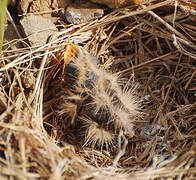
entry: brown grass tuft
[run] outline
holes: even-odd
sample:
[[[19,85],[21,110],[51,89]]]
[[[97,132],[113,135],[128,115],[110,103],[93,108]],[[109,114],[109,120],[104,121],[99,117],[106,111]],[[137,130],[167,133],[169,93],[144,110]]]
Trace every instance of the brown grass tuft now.
[[[144,1],[142,6],[132,6],[105,12],[104,17],[88,23],[75,26],[70,25],[50,39],[48,43],[40,47],[28,47],[20,49],[14,45],[19,42],[24,43],[23,40],[15,40],[4,44],[0,62],[0,179],[121,179],[196,179],[196,148],[195,144],[196,134],[196,81],[195,46],[196,42],[195,11],[195,3],[191,0],[184,1],[160,0],[149,3]],[[73,80],[70,84],[66,78],[66,64],[63,60],[83,59],[85,56],[85,61],[75,61],[82,69],[79,82],[76,87]],[[65,54],[67,44],[75,44],[78,49],[77,56]],[[100,123],[100,116],[102,120],[108,116],[113,117],[106,122]],[[33,79],[30,84],[25,82],[28,76]],[[85,72],[90,70],[95,73],[87,76]],[[98,63],[91,63],[92,55],[98,57],[93,60]],[[90,84],[83,82],[91,76]],[[102,97],[107,102],[106,106],[102,105]],[[59,60],[57,54],[63,55]],[[80,119],[75,115],[76,109]],[[92,79],[99,75],[99,79]]]

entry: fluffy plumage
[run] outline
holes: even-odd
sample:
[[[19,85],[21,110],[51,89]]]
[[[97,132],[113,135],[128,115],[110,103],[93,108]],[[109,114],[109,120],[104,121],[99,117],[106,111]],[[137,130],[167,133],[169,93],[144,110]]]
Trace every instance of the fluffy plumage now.
[[[87,53],[85,53],[78,48],[78,57],[71,60],[69,65],[65,69],[65,75],[69,81],[71,86],[68,87],[65,94],[70,95],[67,97],[62,97],[65,99],[63,103],[59,112],[60,115],[65,114],[70,120],[73,125],[75,121],[81,123],[82,129],[82,134],[85,134],[84,139],[84,145],[89,145],[93,147],[97,147],[102,149],[104,147],[108,148],[112,145],[118,133],[122,130],[125,135],[133,136],[134,132],[133,127],[136,120],[140,115],[140,105],[138,99],[133,89],[123,88],[120,83],[120,79],[117,75],[108,73],[103,69],[98,67],[98,63],[95,61],[96,59]],[[79,103],[75,103],[74,98],[78,97]],[[71,97],[69,92],[69,91],[71,91]]]

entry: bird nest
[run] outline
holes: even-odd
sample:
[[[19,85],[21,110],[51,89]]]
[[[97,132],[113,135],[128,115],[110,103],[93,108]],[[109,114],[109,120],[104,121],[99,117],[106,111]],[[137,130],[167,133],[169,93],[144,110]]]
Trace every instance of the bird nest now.
[[[131,6],[126,8],[113,10],[100,19],[84,24],[67,26],[60,32],[51,37],[48,43],[39,47],[28,47],[20,49],[10,49],[18,40],[5,45],[1,58],[0,81],[0,177],[4,179],[14,178],[19,179],[163,179],[196,179],[196,148],[195,144],[196,132],[196,79],[196,45],[196,31],[194,11],[194,5],[190,12],[185,8],[186,2],[180,7],[168,0],[151,3],[146,6]]]

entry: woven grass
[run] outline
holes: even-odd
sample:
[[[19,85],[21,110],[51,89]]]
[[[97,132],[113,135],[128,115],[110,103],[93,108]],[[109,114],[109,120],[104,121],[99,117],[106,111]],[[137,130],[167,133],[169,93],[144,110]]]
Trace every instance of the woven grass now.
[[[190,0],[184,5],[180,0],[177,5],[171,0],[167,0],[139,6],[132,6],[111,11],[99,20],[95,20],[86,24],[65,26],[63,30],[51,38],[46,45],[39,47],[27,47],[19,49],[14,49],[14,44],[25,40],[17,40],[4,44],[4,50],[1,56],[0,67],[0,179],[106,179],[196,179],[196,97],[196,27],[195,4]],[[70,128],[56,111],[55,107],[62,105],[56,103],[62,90],[62,86],[68,82],[64,78],[63,68],[65,64],[64,58],[59,58],[66,50],[66,45],[72,43],[84,51],[96,56],[101,68],[111,73],[119,73],[123,79],[129,79],[137,88],[137,93],[141,100],[143,116],[141,120],[136,122],[135,135],[125,140],[120,138],[114,150],[99,149],[83,145],[77,133],[77,129]],[[187,7],[188,2],[193,5]]]

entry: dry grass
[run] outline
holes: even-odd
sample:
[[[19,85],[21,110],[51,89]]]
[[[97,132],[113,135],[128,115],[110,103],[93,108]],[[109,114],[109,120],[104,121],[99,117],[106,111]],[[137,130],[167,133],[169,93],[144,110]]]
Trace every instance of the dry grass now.
[[[0,179],[106,179],[196,179],[196,120],[196,27],[194,23],[196,19],[194,5],[190,11],[190,15],[178,8],[175,15],[175,8],[169,5],[173,0],[166,0],[139,7],[130,7],[114,10],[106,15],[101,19],[82,25],[65,27],[65,30],[52,37],[45,46],[28,48],[14,49],[14,45],[18,40],[5,44],[0,63]],[[72,129],[69,124],[65,122],[64,118],[57,113],[56,106],[62,106],[56,103],[61,95],[62,87],[68,84],[63,74],[64,63],[59,58],[65,51],[65,46],[70,43],[74,43],[85,51],[97,56],[101,67],[107,71],[119,75],[124,81],[128,81],[136,87],[143,106],[143,121],[137,121],[134,128],[136,134],[132,137],[124,137],[121,133],[113,150],[101,150],[83,145],[80,135],[76,128]]]

